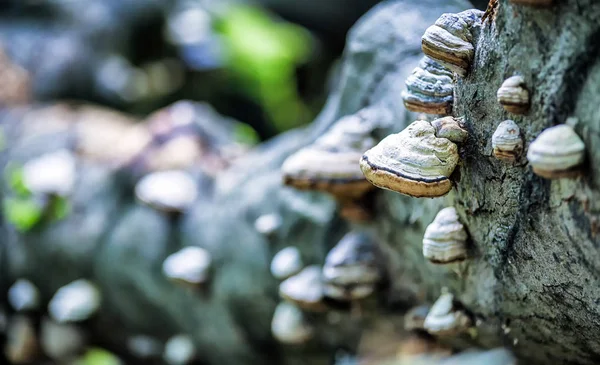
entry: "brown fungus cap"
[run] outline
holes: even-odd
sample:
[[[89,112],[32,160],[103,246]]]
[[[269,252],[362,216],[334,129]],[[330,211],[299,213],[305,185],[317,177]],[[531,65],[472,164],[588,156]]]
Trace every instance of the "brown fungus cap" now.
[[[363,114],[358,113],[341,118],[331,129],[319,138],[312,144],[298,151],[286,159],[282,167],[283,183],[300,190],[314,190],[326,192],[338,197],[351,199],[360,197],[373,188],[365,179],[359,168],[358,161],[363,152],[374,145],[376,141],[369,135],[372,131],[372,125],[365,121]]]
[[[429,123],[425,121],[415,121],[400,133],[390,135],[384,139],[376,146],[364,153],[360,161],[360,166],[365,176],[373,185],[414,197],[436,197],[445,195],[451,190],[452,184],[449,178],[458,163],[459,158],[457,145],[445,138],[439,138],[435,136],[435,128]]]

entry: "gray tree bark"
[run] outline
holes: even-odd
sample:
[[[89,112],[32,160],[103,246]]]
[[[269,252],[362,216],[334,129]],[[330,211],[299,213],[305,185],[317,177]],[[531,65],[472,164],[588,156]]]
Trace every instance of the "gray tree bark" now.
[[[598,232],[600,180],[594,169],[600,162],[600,117],[596,110],[600,99],[600,3],[592,0],[566,0],[544,10],[501,2],[494,23],[485,25],[477,36],[475,58],[467,76],[456,80],[454,115],[464,116],[470,139],[460,147],[461,162],[454,175],[455,189],[445,198],[417,199],[382,190],[374,196],[376,218],[360,226],[342,220],[333,198],[316,192],[301,192],[282,186],[279,168],[287,156],[312,142],[340,118],[367,107],[375,111],[382,123],[379,138],[400,131],[417,117],[404,109],[400,96],[404,82],[421,57],[420,37],[442,12],[458,12],[471,6],[464,1],[400,0],[380,4],[359,21],[351,31],[337,85],[321,114],[309,128],[284,134],[264,144],[212,179],[204,176],[207,188],[193,210],[175,220],[133,201],[130,188],[121,175],[103,165],[81,159],[73,212],[67,219],[28,233],[18,233],[5,223],[2,241],[2,291],[14,280],[25,276],[39,286],[46,302],[59,287],[84,276],[100,284],[104,298],[101,311],[89,325],[96,338],[114,349],[121,349],[127,336],[144,332],[164,340],[177,332],[191,334],[204,361],[209,364],[327,364],[337,348],[357,349],[361,336],[384,321],[400,329],[403,314],[411,305],[434,301],[446,286],[477,321],[476,336],[458,336],[449,342],[458,348],[508,346],[526,363],[596,364],[600,359],[600,257]],[[288,245],[300,248],[305,264],[322,264],[329,249],[351,228],[373,232],[386,254],[390,284],[358,320],[344,310],[332,310],[341,320],[331,323],[331,312],[309,318],[318,329],[316,338],[302,348],[278,345],[270,333],[271,316],[278,301],[277,282],[268,272],[272,255]],[[579,118],[575,129],[586,143],[587,157],[583,178],[548,181],[533,174],[524,157],[512,167],[493,158],[490,137],[500,122],[511,117],[520,127],[527,145],[545,128],[564,122],[569,117]],[[470,257],[458,273],[426,262],[421,253],[424,229],[444,206],[455,206],[470,235]],[[209,249],[216,265],[209,292],[202,295],[175,286],[162,276],[160,266],[167,255],[188,244]],[[67,145],[73,136],[71,129],[32,137],[12,113],[1,121],[9,144],[1,159],[22,162],[33,156]],[[509,116],[496,101],[496,92],[502,81],[517,72],[525,77],[532,96],[532,108],[526,116]],[[260,235],[253,223],[264,214],[278,214],[283,222],[272,237]],[[218,116],[210,115],[207,119],[220,124]]]

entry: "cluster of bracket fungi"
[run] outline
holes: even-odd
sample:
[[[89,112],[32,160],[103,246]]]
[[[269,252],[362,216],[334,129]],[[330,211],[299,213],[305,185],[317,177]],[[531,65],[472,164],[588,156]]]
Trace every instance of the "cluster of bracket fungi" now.
[[[304,190],[322,191],[333,195],[341,204],[342,216],[353,222],[363,222],[373,216],[373,212],[360,212],[361,200],[374,186],[417,198],[442,197],[451,191],[454,184],[453,173],[459,164],[461,146],[469,142],[469,120],[452,114],[456,96],[454,80],[467,76],[474,58],[478,35],[487,17],[494,20],[498,1],[491,0],[487,13],[472,9],[455,14],[443,14],[422,36],[422,50],[425,55],[406,81],[406,89],[401,96],[406,109],[419,114],[420,118],[398,133],[392,134],[376,142],[372,129],[376,123],[364,109],[353,115],[343,117],[325,134],[311,145],[290,156],[282,167],[284,184]],[[585,156],[585,145],[569,123],[546,128],[526,147],[517,122],[507,119],[499,123],[491,139],[494,157],[503,163],[524,168],[529,164],[534,174],[547,179],[571,178],[578,175]],[[423,255],[430,263],[441,265],[452,264],[468,259],[469,236],[455,207],[448,207],[441,210],[425,231],[423,239]],[[473,320],[449,292],[443,292],[437,302],[430,308],[417,307],[406,315],[406,330],[421,329],[435,336],[452,333],[467,332],[473,325]],[[311,283],[325,287],[324,294],[351,301],[358,294],[371,295],[373,287],[364,285],[361,280],[368,280],[369,284],[382,277],[374,265],[375,261],[367,261],[358,268],[338,270],[325,265],[319,277],[319,270],[311,271]],[[506,78],[497,91],[497,103],[509,114],[526,116],[530,109],[530,90],[524,77],[518,74]],[[339,262],[358,262],[354,257],[358,249],[344,246],[359,240],[344,238],[329,255],[340,255]],[[513,1],[514,5],[549,6],[551,1]],[[351,214],[346,214],[349,201],[354,209]],[[334,272],[342,276],[336,279],[331,278]],[[282,293],[283,298],[290,299],[290,294]],[[297,303],[299,308],[305,308],[304,303]],[[296,275],[308,275],[305,270]]]

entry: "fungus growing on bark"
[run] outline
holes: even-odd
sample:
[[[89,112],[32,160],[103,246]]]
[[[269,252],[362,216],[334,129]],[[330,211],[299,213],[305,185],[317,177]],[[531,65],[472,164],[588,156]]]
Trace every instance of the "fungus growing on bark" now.
[[[449,293],[443,293],[432,306],[424,322],[424,327],[428,333],[433,335],[446,336],[458,335],[467,331],[472,326],[472,322],[468,314],[457,306],[454,300],[454,296]]]
[[[450,13],[446,13],[439,17],[435,24],[429,27],[425,32],[422,38],[422,49],[425,54],[439,63],[461,76],[465,76],[471,64],[474,54],[475,49],[472,28],[481,25],[482,11],[471,9],[456,14]]]
[[[433,222],[426,228],[423,239],[423,255],[431,262],[437,264],[448,264],[464,260],[467,256],[467,248],[466,243],[468,235],[459,219],[456,209],[452,207],[448,207],[441,210],[436,216]]]
[[[455,143],[461,143],[465,141],[468,137],[468,131],[463,128],[462,124],[460,119],[449,116],[447,117],[440,118],[430,122],[435,129],[435,136],[439,138],[446,138],[451,141]]]
[[[449,178],[458,163],[459,158],[457,145],[446,138],[439,138],[435,136],[435,128],[429,123],[425,121],[415,121],[400,133],[393,134],[385,138],[377,145],[364,153],[360,161],[360,166],[365,176],[373,185],[414,197],[436,197],[445,195],[452,189],[452,183]]]
[[[514,162],[520,155],[523,149],[523,142],[520,133],[520,129],[514,121],[510,120],[507,120],[500,123],[497,128],[492,137],[492,141],[493,153],[496,158],[508,162]]]
[[[193,246],[188,246],[172,254],[165,259],[162,266],[163,273],[168,278],[172,280],[194,288],[202,286],[208,279],[210,272],[212,260],[209,252],[201,247]]]
[[[295,345],[305,343],[313,337],[314,333],[314,329],[307,321],[302,311],[296,306],[282,301],[276,308],[271,323],[271,330],[274,338],[282,343]]]
[[[350,232],[344,236],[334,248],[328,253],[323,268],[322,276],[324,284],[325,295],[332,298],[340,300],[353,300],[365,298],[373,293],[382,278],[382,267],[381,257],[376,244],[372,238],[366,234],[362,233]]]
[[[326,306],[323,300],[324,299],[323,286],[321,280],[321,268],[317,265],[311,265],[302,270],[301,272],[287,279],[280,284],[279,293],[282,298],[294,304],[302,309],[310,311],[322,311],[326,310]]]
[[[357,162],[364,151],[377,143],[372,136],[373,127],[368,111],[362,111],[352,115],[343,117],[327,132],[310,145],[301,149],[286,159],[281,168],[284,184],[288,185],[300,190],[314,190],[329,193],[337,199],[341,206],[341,212],[344,217],[352,220],[363,221],[370,218],[370,213],[365,209],[359,209],[362,205],[361,200],[373,187],[365,178],[361,172]]]
[[[528,111],[530,104],[530,99],[529,92],[526,87],[524,77],[516,75],[518,76],[513,76],[505,80],[497,92],[497,100],[503,107],[507,111],[514,114],[524,114]]]
[[[273,258],[270,266],[270,270],[272,274],[276,279],[283,280],[295,275],[301,271],[303,267],[303,265],[300,251],[295,247],[290,246],[283,249],[276,254]]]
[[[440,115],[447,115],[452,112],[453,102],[453,93],[454,87],[452,77],[452,72],[429,57],[425,56],[414,70],[412,74],[406,79],[406,90],[402,92],[402,97],[406,108],[411,111],[421,113]]]
[[[55,321],[60,323],[67,322],[77,322],[86,320],[93,316],[99,308],[101,303],[101,295],[99,290],[94,284],[87,280],[83,279],[78,279],[65,286],[61,287],[55,294],[50,301],[48,305],[48,311],[50,315]]]
[[[197,197],[197,186],[195,181],[191,175],[185,171],[175,170],[161,171],[151,173],[143,177],[135,186],[135,193],[137,198],[142,202],[158,210],[170,213],[176,213],[185,211],[193,204]]]
[[[553,179],[573,177],[580,174],[579,166],[583,163],[585,156],[585,144],[575,132],[571,126],[564,124],[545,129],[530,145],[527,154],[527,158],[532,167],[534,173],[542,177],[549,179]]]
[[[37,310],[40,305],[40,294],[38,288],[28,280],[24,279],[19,279],[8,289],[8,300],[13,309],[19,312]]]

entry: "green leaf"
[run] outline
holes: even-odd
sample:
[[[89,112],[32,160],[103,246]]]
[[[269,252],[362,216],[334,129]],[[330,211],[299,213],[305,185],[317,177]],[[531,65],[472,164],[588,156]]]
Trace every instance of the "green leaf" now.
[[[8,183],[13,192],[23,197],[27,197],[31,196],[31,192],[24,183],[24,179],[23,168],[14,164],[9,163],[6,167],[4,172]]]
[[[68,199],[64,197],[57,196],[53,198],[52,204],[50,210],[50,215],[51,219],[56,220],[61,220],[65,218],[70,214],[71,210],[71,205]]]
[[[76,365],[122,365],[122,362],[117,356],[106,350],[98,348],[92,348],[86,352],[83,356],[76,361]]]
[[[250,125],[243,123],[239,123],[235,125],[234,134],[234,138],[236,142],[243,144],[250,145],[254,145],[258,143],[260,139],[258,134]]]
[[[37,202],[31,198],[13,197],[6,197],[3,201],[3,208],[4,214],[9,222],[13,224],[17,230],[24,232],[29,230],[37,224],[41,219],[43,210]]]

